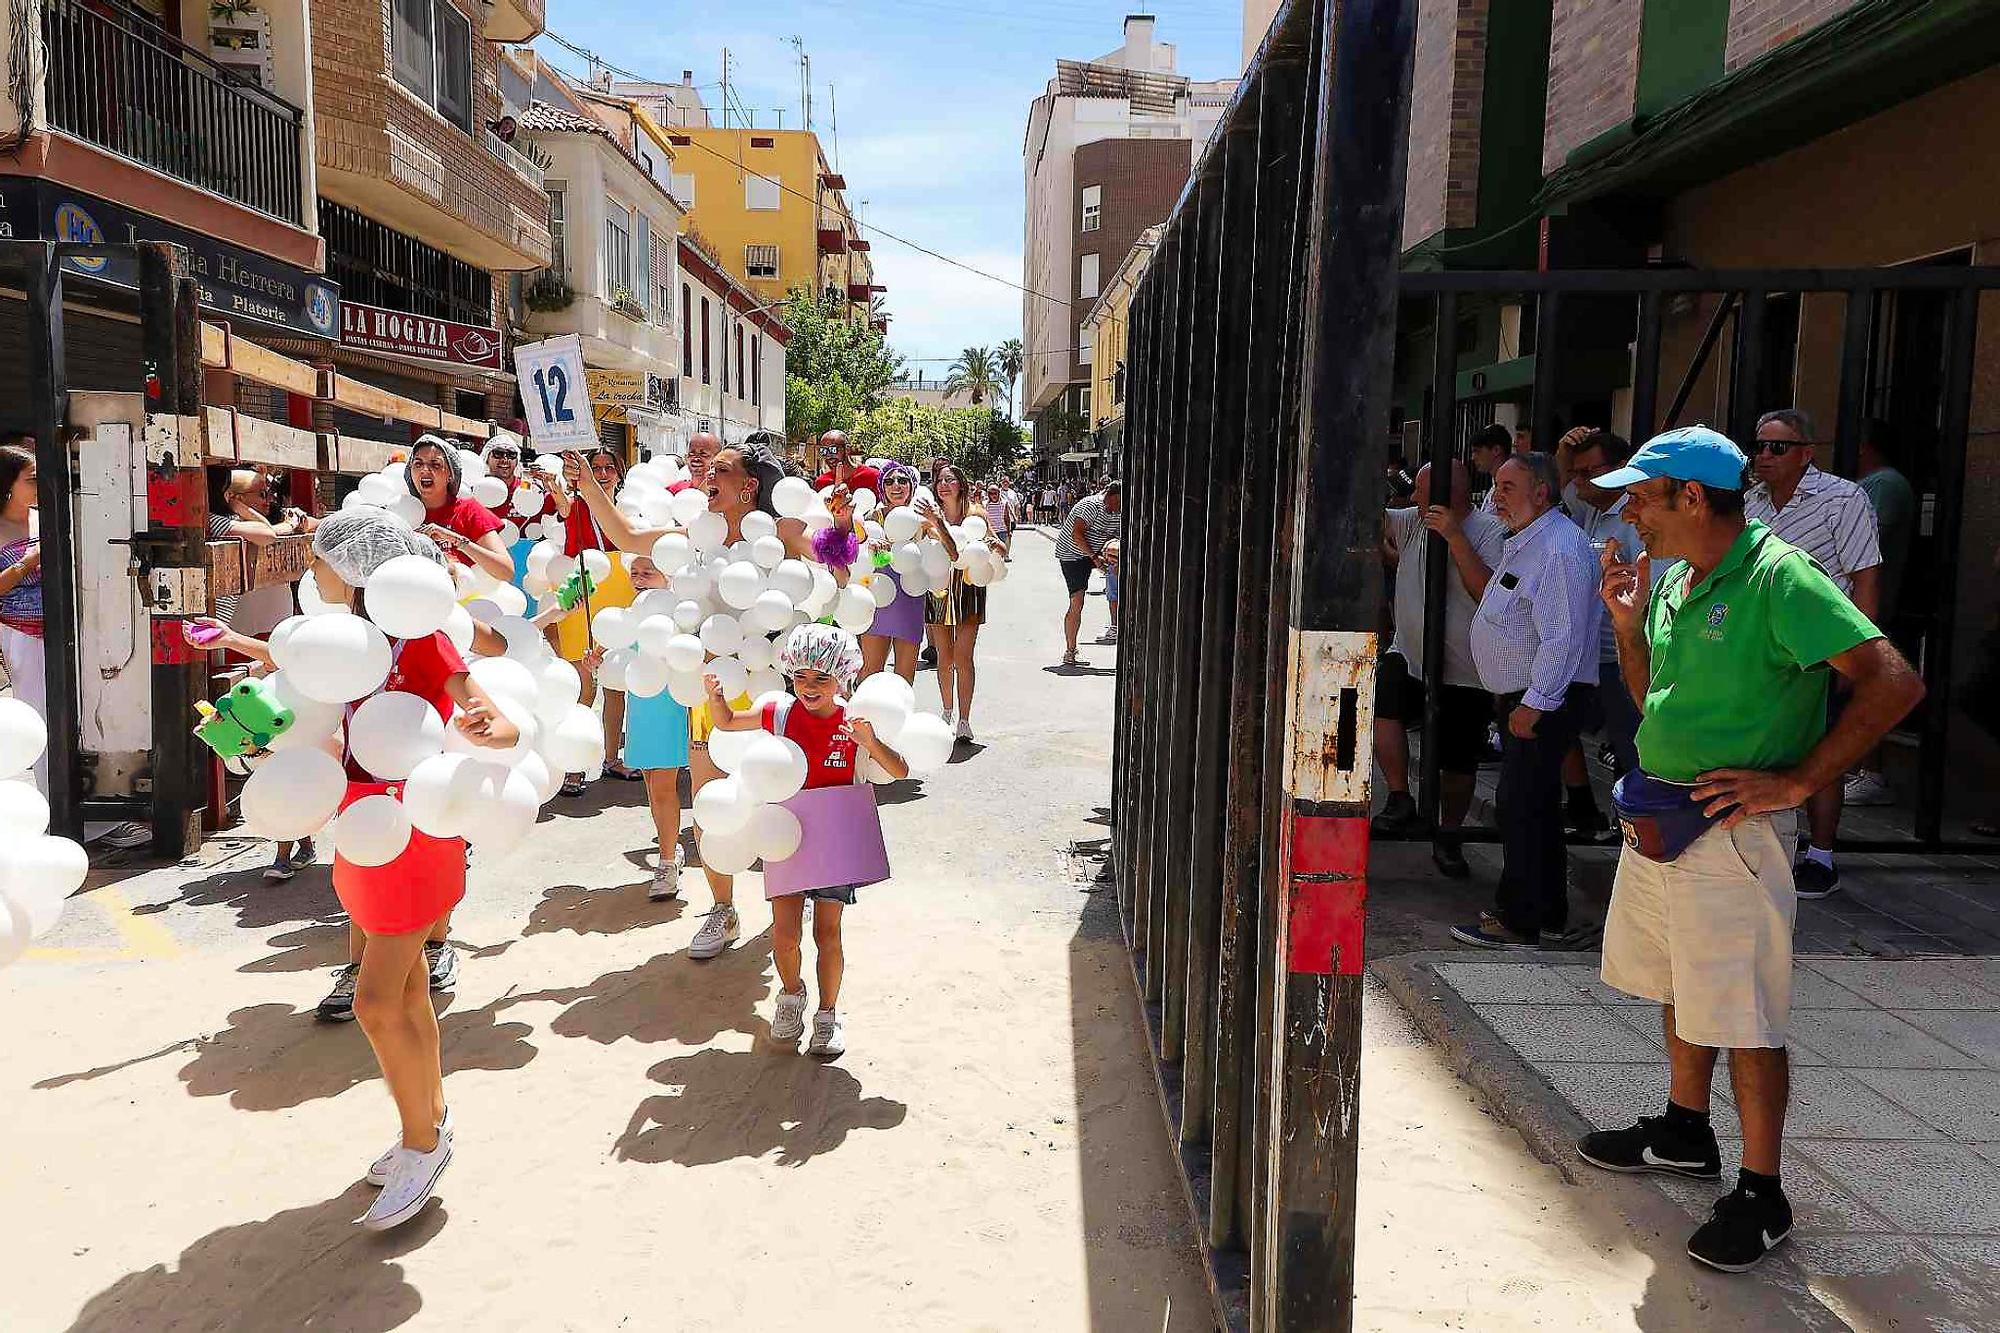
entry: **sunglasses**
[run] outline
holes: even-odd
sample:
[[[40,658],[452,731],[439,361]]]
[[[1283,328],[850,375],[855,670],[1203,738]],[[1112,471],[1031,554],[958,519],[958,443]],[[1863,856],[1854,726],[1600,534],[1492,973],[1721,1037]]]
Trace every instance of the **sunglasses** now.
[[[1766,452],[1780,458],[1786,456],[1792,449],[1810,447],[1803,441],[1769,440],[1758,439],[1753,442],[1751,457]]]
[[[493,450],[488,453],[489,459],[499,460],[518,461],[520,455],[516,452],[509,450]]]

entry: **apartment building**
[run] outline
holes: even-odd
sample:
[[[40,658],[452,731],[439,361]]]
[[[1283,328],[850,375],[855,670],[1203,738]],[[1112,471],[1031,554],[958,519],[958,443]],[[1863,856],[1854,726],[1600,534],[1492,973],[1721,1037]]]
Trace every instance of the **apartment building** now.
[[[680,280],[680,375],[675,417],[668,425],[669,445],[683,452],[686,438],[696,431],[710,431],[729,443],[739,443],[757,431],[784,437],[786,429],[785,400],[786,347],[792,334],[761,295],[740,281],[696,238],[684,235],[678,241]]]
[[[1177,72],[1175,46],[1155,41],[1155,19],[1139,14],[1125,18],[1121,48],[1089,61],[1058,61],[1056,74],[1030,108],[1024,143],[1025,183],[1023,337],[1026,346],[1024,411],[1035,423],[1037,459],[1050,460],[1060,448],[1058,422],[1079,422],[1086,432],[1098,415],[1091,388],[1091,359],[1082,324],[1089,307],[1144,229],[1165,219],[1235,87],[1235,80],[1195,81]]]
[[[1090,397],[1093,408],[1091,437],[1086,452],[1097,456],[1070,461],[1095,465],[1101,462],[1115,474],[1121,469],[1130,302],[1149,263],[1162,230],[1158,224],[1147,228],[1131,246],[1084,317],[1081,341],[1090,348]]]

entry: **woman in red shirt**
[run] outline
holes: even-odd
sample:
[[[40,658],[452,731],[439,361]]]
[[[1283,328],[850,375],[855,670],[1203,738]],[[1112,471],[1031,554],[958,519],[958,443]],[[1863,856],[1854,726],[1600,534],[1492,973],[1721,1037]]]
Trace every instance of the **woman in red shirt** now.
[[[460,564],[479,568],[501,582],[511,581],[514,570],[512,558],[499,537],[501,522],[472,496],[461,495],[462,467],[456,448],[438,436],[426,434],[417,440],[406,463],[405,478],[409,490],[425,507],[424,519],[418,530]]]

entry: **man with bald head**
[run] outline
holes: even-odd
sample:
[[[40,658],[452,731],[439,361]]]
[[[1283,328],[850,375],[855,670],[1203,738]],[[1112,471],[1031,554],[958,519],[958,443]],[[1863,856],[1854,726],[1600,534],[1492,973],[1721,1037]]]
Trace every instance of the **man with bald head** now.
[[[831,430],[822,435],[819,445],[820,457],[824,470],[815,482],[816,488],[823,490],[836,484],[846,485],[850,491],[868,490],[880,497],[880,483],[878,470],[856,459],[845,431]]]
[[[1385,512],[1385,552],[1395,564],[1395,631],[1389,650],[1382,658],[1378,679],[1375,753],[1390,788],[1387,803],[1373,823],[1378,833],[1411,833],[1422,826],[1410,788],[1408,727],[1422,723],[1427,687],[1423,657],[1426,573],[1431,533],[1444,537],[1454,570],[1447,576],[1445,646],[1438,676],[1439,735],[1425,740],[1438,745],[1440,760],[1439,823],[1432,854],[1440,872],[1456,878],[1470,874],[1457,833],[1469,806],[1492,712],[1492,697],[1482,688],[1470,645],[1471,620],[1507,536],[1499,518],[1473,508],[1467,467],[1461,462],[1452,463],[1449,503],[1433,504],[1430,466],[1418,471],[1411,506]]]

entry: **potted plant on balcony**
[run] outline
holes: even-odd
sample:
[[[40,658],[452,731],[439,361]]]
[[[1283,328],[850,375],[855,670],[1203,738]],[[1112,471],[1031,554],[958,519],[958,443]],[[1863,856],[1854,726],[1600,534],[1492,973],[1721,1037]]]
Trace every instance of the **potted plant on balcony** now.
[[[614,312],[634,320],[644,320],[646,312],[634,293],[628,288],[622,285],[614,285],[610,293],[610,307]]]
[[[574,301],[574,293],[567,281],[560,275],[551,271],[542,271],[527,287],[523,299],[528,309],[545,313],[559,311],[568,307]]]

